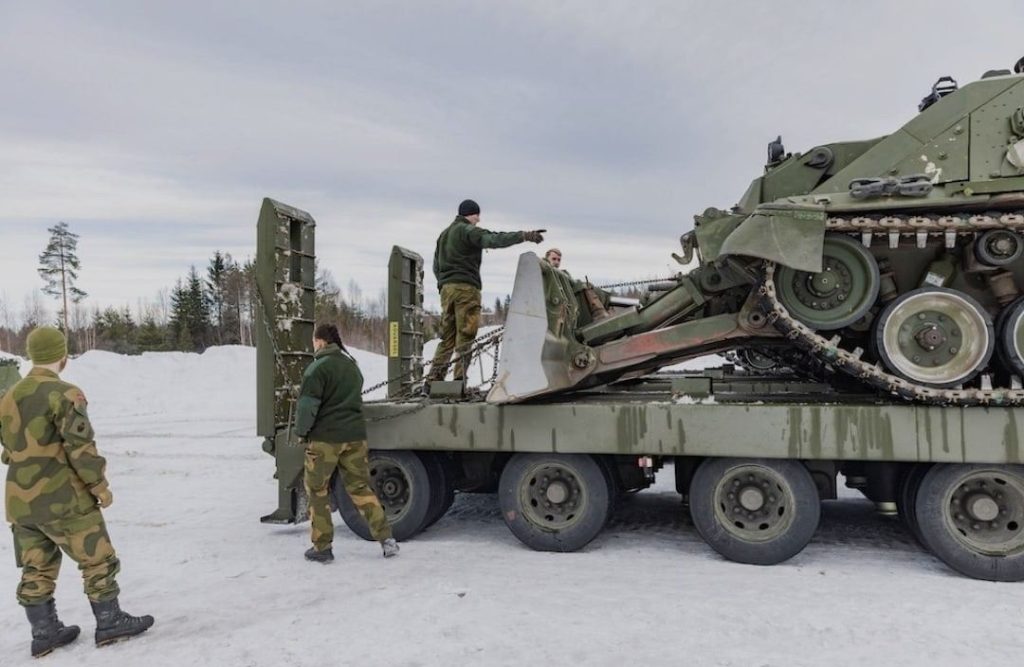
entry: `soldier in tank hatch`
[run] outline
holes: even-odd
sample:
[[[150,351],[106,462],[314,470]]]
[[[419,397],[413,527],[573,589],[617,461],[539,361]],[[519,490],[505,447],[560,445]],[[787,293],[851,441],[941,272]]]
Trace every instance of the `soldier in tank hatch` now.
[[[33,369],[0,398],[0,434],[2,461],[8,468],[5,496],[6,517],[12,528],[16,562],[23,571],[16,598],[25,608],[32,630],[31,654],[37,657],[76,640],[80,631],[78,626],[64,626],[58,617],[53,597],[63,552],[78,563],[96,620],[95,643],[102,645],[142,633],[154,624],[151,616],[134,617],[120,610],[116,577],[121,567],[107,532],[101,509],[109,506],[113,499],[105,474],[106,460],[98,454],[83,392],[58,377],[67,364],[67,341],[59,330],[41,326],[28,336],[27,346]]]

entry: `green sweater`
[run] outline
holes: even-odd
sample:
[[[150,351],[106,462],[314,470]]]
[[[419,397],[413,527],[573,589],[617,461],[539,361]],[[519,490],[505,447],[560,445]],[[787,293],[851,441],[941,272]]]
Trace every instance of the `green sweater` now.
[[[295,431],[301,437],[311,440],[335,443],[351,442],[367,439],[366,428],[362,412],[362,397],[363,377],[354,359],[335,344],[329,344],[317,352],[314,360],[304,373],[298,402]]]
[[[493,232],[474,225],[463,216],[459,216],[438,236],[433,263],[433,271],[438,283],[439,288],[448,283],[467,283],[481,290],[480,268],[483,248],[504,248],[523,242],[523,232]]]

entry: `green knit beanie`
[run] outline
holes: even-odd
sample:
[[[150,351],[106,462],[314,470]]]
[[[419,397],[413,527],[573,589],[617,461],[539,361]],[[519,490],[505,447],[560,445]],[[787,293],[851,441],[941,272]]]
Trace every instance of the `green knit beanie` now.
[[[63,333],[54,327],[38,327],[29,334],[27,340],[28,357],[37,365],[47,365],[62,361],[67,355],[67,342]]]

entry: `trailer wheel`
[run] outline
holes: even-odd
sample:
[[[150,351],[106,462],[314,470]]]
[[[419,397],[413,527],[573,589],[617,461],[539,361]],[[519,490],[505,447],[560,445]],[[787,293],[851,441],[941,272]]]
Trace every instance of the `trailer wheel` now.
[[[902,479],[899,488],[897,502],[897,508],[899,516],[908,533],[922,546],[925,544],[921,534],[916,515],[916,501],[921,481],[930,468],[929,464],[919,463],[913,465]]]
[[[405,540],[422,531],[431,506],[431,480],[426,466],[416,453],[407,451],[371,451],[369,457],[371,487],[381,503],[396,540]],[[361,514],[354,505],[345,490],[340,475],[336,475],[332,484],[332,493],[344,523],[356,534],[366,540],[373,540],[369,527]]]
[[[607,476],[599,463],[591,456],[580,454],[518,454],[512,458],[504,468],[499,483],[499,503],[505,523],[517,538],[532,549],[543,551],[569,552],[578,550],[593,540],[601,531],[609,518],[612,492]]]
[[[1024,581],[1024,465],[943,464],[933,466],[922,479],[916,501],[916,517],[924,543],[931,552],[953,569],[969,577],[993,581]]]
[[[454,476],[449,464],[439,455],[429,452],[420,453],[430,478],[430,487],[431,493],[430,510],[423,526],[424,530],[434,524],[449,510],[453,503],[455,495]]]
[[[727,559],[748,564],[769,565],[783,562],[800,552],[809,542],[817,528],[820,517],[820,501],[816,486],[808,470],[798,462],[785,460],[712,458],[705,460],[697,469],[691,482],[689,495],[691,516],[699,533],[712,548]]]

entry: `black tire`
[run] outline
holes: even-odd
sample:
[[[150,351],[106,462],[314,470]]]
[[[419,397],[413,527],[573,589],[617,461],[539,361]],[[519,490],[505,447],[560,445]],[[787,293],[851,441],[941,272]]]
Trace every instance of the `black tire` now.
[[[439,455],[429,452],[421,452],[420,455],[427,469],[430,480],[431,495],[430,510],[423,526],[423,530],[427,529],[439,520],[450,508],[454,501],[455,493],[453,472],[448,463]]]
[[[499,503],[505,523],[518,539],[531,548],[540,551],[569,552],[579,550],[593,540],[603,529],[610,515],[612,490],[603,467],[592,456],[580,454],[516,454],[505,467],[499,482]],[[565,494],[565,501],[557,501],[561,494]]]
[[[900,483],[897,501],[897,508],[900,519],[907,531],[920,546],[925,546],[916,517],[916,500],[921,480],[930,468],[930,464],[919,463],[912,465],[904,475]]]
[[[712,458],[704,461],[695,472],[689,489],[689,503],[692,520],[703,539],[718,553],[729,560],[750,564],[769,565],[780,563],[796,555],[809,543],[818,526],[821,510],[817,488],[808,470],[798,462],[788,460]],[[748,512],[754,516],[748,517],[739,500],[726,500],[728,493],[741,494],[748,488],[754,493],[765,493],[763,506]],[[746,477],[750,475],[755,476],[747,487]],[[732,484],[742,479],[740,487]],[[730,508],[726,502],[737,502]],[[743,511],[734,515],[735,510]]]
[[[409,539],[422,530],[431,507],[431,482],[429,473],[421,458],[413,451],[370,451],[369,460],[371,486],[384,508],[395,539],[399,541]],[[331,486],[333,497],[345,524],[358,536],[369,541],[373,540],[369,527],[346,493],[340,475],[336,475]]]
[[[924,544],[937,557],[954,570],[969,577],[992,581],[1024,581],[1024,465],[950,464],[933,465],[921,480],[916,501],[916,516]],[[968,504],[965,498],[979,496],[969,491],[987,488],[982,483],[984,480],[999,496],[991,502],[998,510],[994,527],[967,514],[965,523],[963,510]],[[998,543],[986,543],[987,539],[1003,540]],[[1011,494],[1014,500],[1006,500]]]

